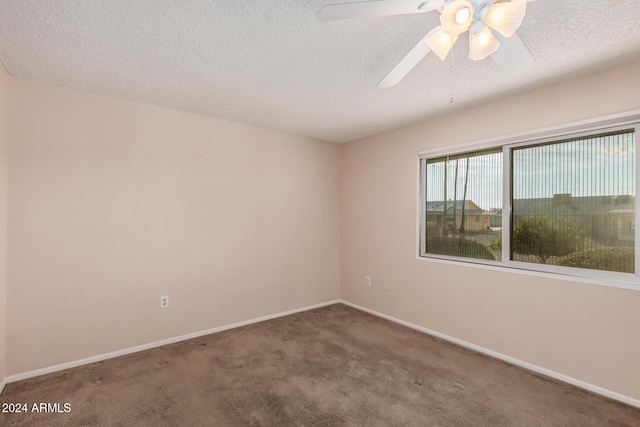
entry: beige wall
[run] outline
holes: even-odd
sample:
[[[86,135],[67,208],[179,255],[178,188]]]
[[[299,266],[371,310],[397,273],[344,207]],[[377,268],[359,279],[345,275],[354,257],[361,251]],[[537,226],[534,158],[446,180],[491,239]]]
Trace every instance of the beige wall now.
[[[4,381],[6,374],[7,335],[6,332],[6,298],[7,276],[6,264],[7,210],[7,170],[8,136],[8,108],[9,76],[6,72],[2,63],[0,63],[0,384]]]
[[[640,292],[419,261],[415,259],[416,233],[416,157],[419,150],[468,142],[640,107],[640,62],[441,117],[417,125],[340,146],[230,122],[12,77],[10,83],[9,133],[7,138],[8,75],[0,70],[0,157],[0,234],[5,231],[3,216],[6,205],[6,144],[10,143],[8,228],[8,342],[3,338],[5,276],[0,274],[0,371],[7,348],[7,376],[341,297],[346,300],[640,400]],[[159,310],[159,295],[170,295],[170,309]],[[373,287],[364,287],[364,275],[373,277]],[[391,291],[382,291],[382,279],[390,280]],[[0,244],[0,267],[4,267],[4,248]]]
[[[8,375],[20,373],[219,326],[332,300],[339,297],[340,197],[340,149],[338,145],[183,112],[12,77],[11,86],[8,231]],[[159,296],[170,295],[170,307],[162,311],[159,307]]]
[[[640,62],[630,65],[457,112],[412,126],[347,144],[343,148],[342,201],[342,241],[341,298],[351,302],[565,375],[635,398],[640,400],[640,292],[636,291],[471,268],[416,260],[417,151],[463,143],[634,109],[640,108]],[[381,284],[383,279],[390,280],[391,291],[383,291]],[[373,287],[364,286],[364,276],[372,276]]]

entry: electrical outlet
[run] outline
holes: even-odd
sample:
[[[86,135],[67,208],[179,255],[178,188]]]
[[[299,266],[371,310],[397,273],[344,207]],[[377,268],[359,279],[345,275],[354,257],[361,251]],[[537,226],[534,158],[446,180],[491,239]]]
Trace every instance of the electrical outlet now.
[[[390,289],[389,281],[387,280],[383,280],[383,290],[387,291],[391,290]]]
[[[368,276],[366,276],[365,279],[365,285],[367,286],[371,286],[371,278]]]
[[[161,309],[170,307],[169,306],[169,296],[161,296],[160,299],[160,307]]]

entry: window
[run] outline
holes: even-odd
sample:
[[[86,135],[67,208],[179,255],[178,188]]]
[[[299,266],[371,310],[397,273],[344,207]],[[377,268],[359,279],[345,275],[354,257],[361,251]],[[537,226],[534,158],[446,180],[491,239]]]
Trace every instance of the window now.
[[[576,275],[600,274],[606,277],[635,281],[636,237],[635,227],[636,211],[635,202],[637,154],[635,148],[636,123],[549,138],[504,143],[495,145],[482,144],[481,149],[449,153],[423,153],[420,160],[420,256]]]
[[[425,160],[426,231],[425,252],[429,254],[455,256],[489,260],[495,260],[495,255],[488,249],[487,244],[500,237],[499,222],[494,219],[502,214],[502,148],[471,152]]]

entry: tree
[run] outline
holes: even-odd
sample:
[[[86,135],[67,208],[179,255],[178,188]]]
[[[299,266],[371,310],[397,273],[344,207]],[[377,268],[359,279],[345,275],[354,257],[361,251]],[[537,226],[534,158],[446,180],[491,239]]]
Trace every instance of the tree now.
[[[544,215],[536,215],[520,220],[515,227],[513,233],[513,251],[520,254],[527,255],[535,255],[544,265],[551,256],[564,256],[576,251],[583,239],[582,231],[578,228],[574,221],[559,217],[552,219],[548,216]]]
[[[470,157],[466,157],[466,168],[464,186],[463,202],[462,207],[461,220],[460,233],[465,233],[465,207],[467,195],[467,190],[469,174],[469,169]]]
[[[443,217],[442,228],[444,235],[448,234],[447,213],[448,206],[447,203],[447,189],[448,191],[447,184],[447,166],[448,160],[444,162],[444,184],[443,195],[444,193],[443,200],[444,198],[443,205]],[[454,209],[455,211],[455,206]]]
[[[455,175],[454,188],[454,196],[453,207],[454,205],[453,214],[453,235],[457,234],[457,195],[458,179],[458,175],[459,159],[456,159],[455,168],[455,172],[454,177]]]

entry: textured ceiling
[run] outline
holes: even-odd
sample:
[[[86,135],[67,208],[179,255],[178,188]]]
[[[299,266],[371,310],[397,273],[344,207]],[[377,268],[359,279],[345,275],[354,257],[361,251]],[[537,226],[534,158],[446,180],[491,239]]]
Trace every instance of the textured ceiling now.
[[[320,23],[315,15],[323,5],[345,0],[190,0],[110,0],[0,0],[0,59],[11,74],[279,130],[339,143],[393,129],[461,108],[640,59],[640,0],[540,0],[528,4],[528,13],[518,33],[538,62],[519,76],[504,77],[490,59],[473,63],[467,58],[468,40],[461,36],[446,63],[430,53],[401,83],[385,90],[375,86],[414,45],[438,23],[438,12]]]

